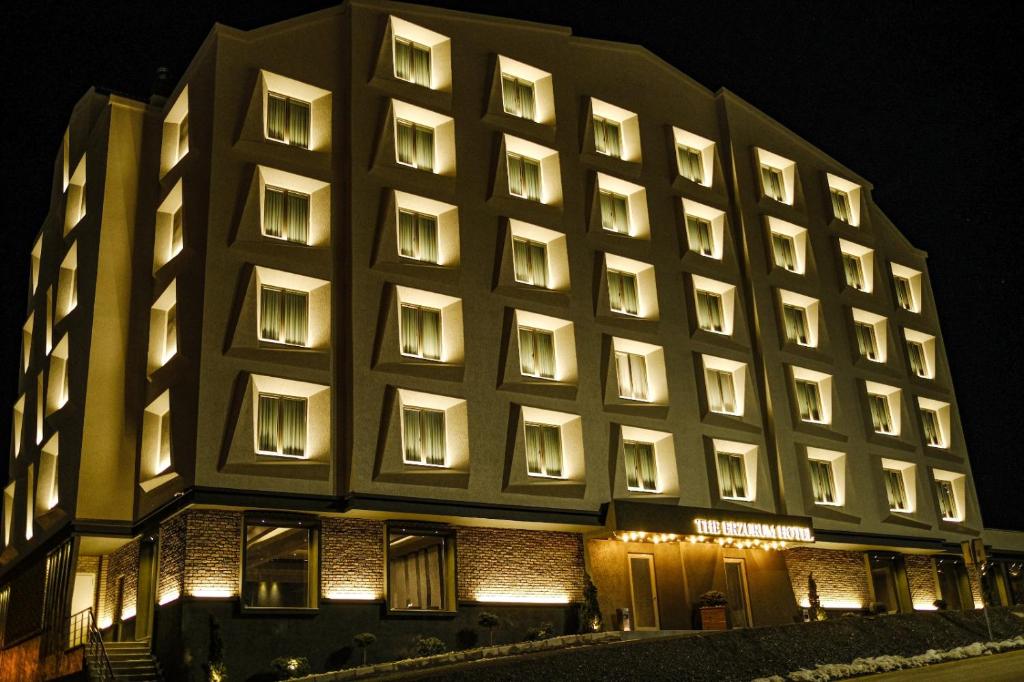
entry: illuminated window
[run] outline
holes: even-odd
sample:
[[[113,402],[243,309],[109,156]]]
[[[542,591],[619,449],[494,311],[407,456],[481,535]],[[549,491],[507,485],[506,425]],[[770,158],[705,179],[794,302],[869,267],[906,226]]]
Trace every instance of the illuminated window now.
[[[315,608],[318,596],[317,581],[316,540],[316,529],[300,522],[284,525],[247,521],[245,525],[245,541],[242,586],[242,604],[247,608]]]
[[[709,409],[713,412],[729,414],[734,414],[736,409],[736,399],[732,373],[716,369],[706,369],[705,372]]]
[[[304,244],[308,243],[310,216],[310,195],[303,193],[266,185],[264,191],[263,234],[266,236]]]
[[[711,331],[717,333],[724,333],[722,295],[718,293],[700,290],[696,291],[698,323],[701,330]]]
[[[813,459],[808,459],[813,499],[816,504],[831,505],[837,504],[837,493],[832,461]]]
[[[905,478],[905,470],[883,468],[883,474],[888,504],[890,511],[899,512],[907,512],[911,510],[908,502],[907,489]]]
[[[518,330],[520,361],[520,370],[522,375],[538,378],[551,379],[555,378],[556,368],[555,339],[552,331],[519,326]]]
[[[157,271],[181,252],[184,244],[183,227],[183,197],[182,180],[179,180],[172,189],[157,209],[154,242],[154,256],[153,273]]]
[[[178,351],[177,315],[176,302],[176,281],[172,281],[151,308],[150,323],[149,356],[149,369],[150,373],[166,364]]]
[[[765,195],[770,198],[776,201],[783,202],[785,199],[784,182],[782,170],[766,165],[761,165],[761,171],[762,187]]]
[[[436,216],[404,209],[399,209],[399,252],[401,256],[428,263],[438,263],[438,224]]]
[[[838,219],[852,226],[860,226],[860,204],[861,186],[832,174],[828,172],[827,176],[833,216]]]
[[[595,115],[593,118],[595,149],[599,153],[617,158],[621,158],[622,150],[622,145],[619,125],[617,122]]]
[[[873,393],[869,393],[868,398],[873,430],[877,433],[895,435],[896,431],[893,422],[889,396]]]
[[[398,163],[415,168],[434,172],[435,163],[434,128],[401,119],[396,119],[396,156]]]
[[[54,348],[49,361],[46,413],[48,415],[60,409],[69,401],[69,337],[66,333]]]
[[[86,185],[87,167],[86,155],[84,153],[70,179],[66,193],[64,234],[66,235],[87,215],[87,189]]]
[[[404,463],[442,467],[446,466],[446,442],[445,411],[421,407],[403,406],[402,413],[402,430]]]
[[[394,70],[396,78],[427,87],[431,87],[431,51],[429,47],[395,35],[394,40]]]
[[[805,421],[814,422],[822,422],[822,409],[819,388],[818,384],[812,381],[802,380],[796,380],[797,400],[801,419]]]
[[[34,295],[37,290],[41,265],[42,236],[40,236],[35,243],[32,249],[30,259],[30,295]]]
[[[948,480],[937,480],[935,483],[941,516],[944,520],[959,521],[959,511],[952,482]]]
[[[503,55],[499,55],[497,64],[500,80],[502,109],[505,114],[526,120],[548,125],[555,125],[555,115],[552,77],[550,73],[524,63],[513,60]]]
[[[937,410],[921,407],[921,415],[926,444],[933,447],[945,447],[945,439],[939,415]]]
[[[864,322],[855,322],[855,329],[858,347],[858,351],[861,356],[873,361],[878,361],[878,344],[875,335],[874,326]]]
[[[454,610],[454,555],[455,549],[453,533],[447,529],[418,526],[404,527],[393,525],[388,530],[387,572],[388,576],[388,608],[393,611],[431,612]]]
[[[41,516],[56,507],[59,501],[59,484],[58,469],[59,447],[59,434],[54,434],[43,446],[40,453],[35,499],[36,505],[35,514]]]
[[[790,304],[783,304],[783,314],[785,326],[786,340],[803,346],[807,346],[811,345],[809,341],[807,317],[807,310],[803,307]]]
[[[34,520],[35,506],[34,502],[35,480],[35,465],[31,464],[27,467],[26,476],[25,517],[25,540],[31,540],[34,533]]]
[[[74,310],[78,302],[77,275],[77,242],[73,242],[60,268],[58,282],[56,308],[56,320],[60,320]]]
[[[15,505],[15,500],[16,482],[14,480],[4,488],[4,506],[3,527],[4,547],[9,546],[12,540],[13,522],[13,517]]]
[[[796,180],[796,166],[795,162],[761,148],[756,149],[762,194],[766,197],[784,204],[793,205],[794,201],[794,191]]]
[[[624,458],[627,482],[627,488],[632,491],[643,492],[658,492],[658,476],[657,461],[655,455],[655,443],[625,440],[623,444],[624,450]]]
[[[169,109],[164,119],[162,130],[162,138],[160,162],[160,173],[161,177],[165,174],[187,155],[189,148],[189,88],[186,86]]]
[[[509,192],[514,196],[534,201],[541,201],[541,165],[540,161],[517,154],[508,151],[507,156]]]
[[[687,235],[690,250],[701,254],[702,255],[712,257],[715,252],[715,242],[710,221],[700,217],[686,214],[685,218],[687,229]]]
[[[532,82],[503,73],[501,76],[503,108],[505,113],[530,120],[535,120],[536,113],[534,87]]]
[[[557,478],[562,478],[562,457],[561,428],[556,425],[533,423],[526,423],[524,427],[525,431],[525,443],[528,474],[534,476]]]
[[[799,367],[791,367],[796,401],[800,419],[805,422],[824,424],[831,424],[831,408],[832,404],[831,395],[832,377],[827,374]]]
[[[602,228],[609,231],[624,234],[630,234],[628,196],[605,190],[600,190],[599,194]]]
[[[851,216],[852,212],[849,195],[845,192],[841,190],[832,188],[830,192],[834,216],[840,220],[849,223],[851,222]]]
[[[307,149],[309,149],[311,117],[311,107],[310,103],[273,92],[267,92],[267,122],[266,135],[268,139]]]
[[[546,287],[548,283],[547,244],[518,237],[513,237],[513,256],[515,281],[522,284],[541,287]]]
[[[307,292],[296,291],[263,285],[260,288],[260,340],[302,346],[308,345],[308,319],[309,309]]]
[[[773,259],[776,266],[792,272],[796,270],[795,246],[793,238],[788,235],[773,232],[771,235]]]
[[[918,377],[930,379],[935,378],[935,337],[915,330],[904,329],[904,333],[911,370]]]
[[[714,150],[714,143],[710,140],[673,126],[673,139],[675,147],[675,153],[679,175],[692,182],[708,187],[712,186]]]
[[[440,360],[442,349],[442,318],[440,310],[405,303],[401,304],[400,339],[402,355],[432,360]]]
[[[891,267],[894,286],[898,305],[905,310],[917,313],[921,312],[921,297],[922,275],[919,271],[893,263]]]
[[[607,280],[609,295],[609,304],[612,311],[629,315],[636,316],[639,310],[638,299],[638,289],[637,276],[632,273],[607,270]]]
[[[147,481],[163,474],[172,466],[172,424],[170,408],[170,391],[165,391],[144,409],[140,465],[140,479],[144,490],[152,489],[152,485],[147,485]]]
[[[868,293],[872,292],[873,274],[873,250],[845,240],[839,240],[839,244],[845,282],[851,288]]]
[[[676,150],[680,175],[692,181],[700,184],[704,184],[703,164],[700,151],[691,147],[683,145],[677,145]]]
[[[620,398],[645,402],[649,400],[649,385],[646,359],[645,355],[639,353],[620,351],[615,351],[616,372],[618,385],[618,394]]]
[[[12,426],[12,445],[14,458],[20,454],[22,444],[24,417],[26,399],[23,394],[15,404],[13,409]]]
[[[257,454],[302,458],[306,453],[307,427],[307,398],[260,393],[257,402]]]
[[[23,327],[22,334],[22,362],[23,372],[27,372],[31,362],[34,319],[34,314],[30,314],[27,321]]]
[[[745,459],[742,454],[718,452],[716,454],[721,497],[728,499],[748,499],[746,489],[747,477],[745,467]]]

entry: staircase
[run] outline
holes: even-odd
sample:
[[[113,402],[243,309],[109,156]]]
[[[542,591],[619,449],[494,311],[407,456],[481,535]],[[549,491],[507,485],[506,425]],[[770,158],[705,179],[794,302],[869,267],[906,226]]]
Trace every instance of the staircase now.
[[[142,682],[161,682],[163,678],[158,662],[151,653],[149,640],[134,642],[105,642],[104,646],[115,680],[119,681]],[[104,665],[98,658],[90,654],[86,659],[90,682],[109,678],[103,677]]]

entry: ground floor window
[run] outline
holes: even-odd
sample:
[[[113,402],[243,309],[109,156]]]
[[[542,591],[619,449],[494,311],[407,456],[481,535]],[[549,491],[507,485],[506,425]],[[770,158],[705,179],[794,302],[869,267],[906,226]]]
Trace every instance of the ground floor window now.
[[[298,520],[274,523],[267,519],[246,521],[242,592],[243,606],[253,608],[315,608],[317,592],[316,527],[309,521]]]
[[[966,569],[962,560],[954,558],[941,558],[936,560],[935,565],[939,588],[940,599],[945,602],[947,608],[956,610],[973,608],[973,599],[971,592]]]
[[[388,608],[393,611],[428,612],[454,611],[454,534],[452,530],[443,527],[391,525],[388,529],[387,560],[388,582]]]
[[[869,568],[875,602],[883,604],[888,613],[907,612],[913,610],[909,605],[909,587],[902,557],[894,554],[869,554]]]

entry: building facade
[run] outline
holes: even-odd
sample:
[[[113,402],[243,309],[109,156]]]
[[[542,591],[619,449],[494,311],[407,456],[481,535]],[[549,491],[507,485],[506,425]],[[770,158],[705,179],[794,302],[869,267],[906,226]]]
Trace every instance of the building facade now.
[[[691,629],[701,593],[722,590],[734,628],[790,622],[804,617],[812,574],[825,610],[966,608],[1021,599],[1021,565],[1013,534],[986,536],[1005,559],[985,576],[964,564],[959,543],[982,535],[982,521],[925,259],[873,203],[870,183],[728,91],[710,92],[640,47],[572,37],[568,29],[401,4],[357,1],[248,32],[216,26],[171,94],[144,102],[91,90],[76,106],[55,163],[51,207],[34,246],[0,553],[0,671],[35,661],[53,675],[75,641],[47,644],[86,608],[108,640],[146,640],[172,678],[202,670],[216,622],[232,675],[261,672],[276,655],[306,655],[318,670],[351,664],[345,649],[356,632],[377,632],[383,655],[398,655],[416,634],[437,635],[451,647],[468,645],[481,610],[499,611],[512,638],[544,622],[575,632],[589,579],[596,587],[604,628]]]

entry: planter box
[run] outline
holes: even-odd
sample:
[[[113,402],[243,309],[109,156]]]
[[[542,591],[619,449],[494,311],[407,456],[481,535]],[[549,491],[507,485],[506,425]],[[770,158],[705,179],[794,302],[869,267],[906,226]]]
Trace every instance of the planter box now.
[[[727,619],[727,607],[723,606],[717,606],[713,607],[700,607],[701,625],[703,630],[728,630]]]

